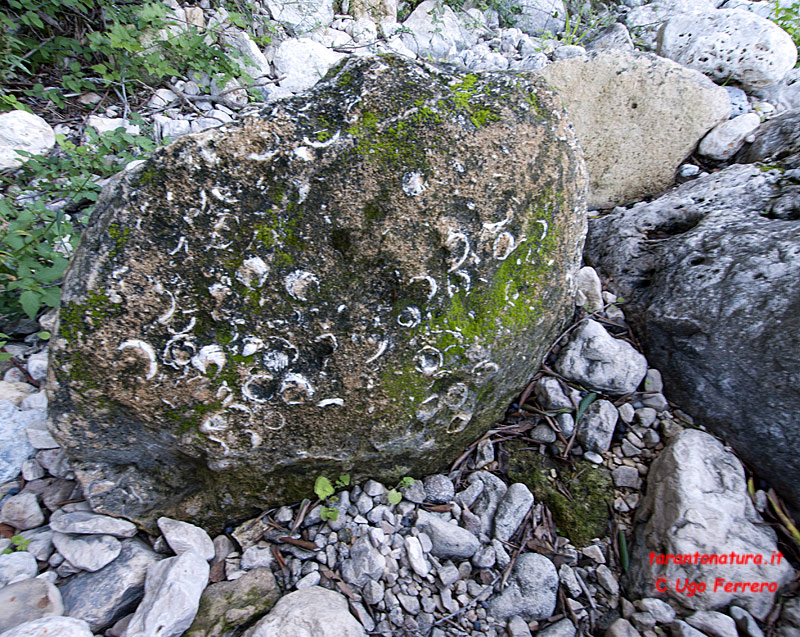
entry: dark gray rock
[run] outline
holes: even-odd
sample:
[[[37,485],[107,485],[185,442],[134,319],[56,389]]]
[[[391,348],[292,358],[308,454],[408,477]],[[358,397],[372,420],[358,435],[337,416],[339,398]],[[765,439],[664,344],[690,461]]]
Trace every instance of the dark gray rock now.
[[[650,363],[664,375],[667,397],[731,443],[744,460],[771,482],[796,510],[800,508],[800,439],[797,435],[797,415],[800,411],[800,363],[796,354],[800,346],[800,210],[796,181],[778,171],[765,171],[754,165],[737,165],[690,182],[652,202],[641,203],[628,210],[616,209],[612,214],[591,223],[585,258],[614,280],[618,293],[626,299],[626,316],[634,326]],[[752,408],[757,397],[758,409]]]
[[[794,109],[783,113],[761,124],[754,134],[754,141],[743,148],[736,157],[736,161],[740,163],[752,163],[759,162],[769,164],[778,164],[787,168],[800,168],[800,109]]]
[[[67,579],[60,588],[66,615],[84,620],[89,624],[93,632],[100,632],[127,614],[134,610],[143,597],[145,577],[148,567],[162,558],[139,540],[135,539],[123,540],[119,557],[108,565],[96,572],[84,572]]]
[[[208,527],[311,493],[316,476],[349,473],[354,481],[370,477],[394,484],[405,475],[427,475],[443,468],[500,416],[537,365],[570,312],[569,277],[578,269],[585,226],[586,167],[558,98],[535,77],[498,73],[464,76],[390,56],[348,59],[306,94],[273,103],[236,124],[179,139],[112,181],[102,195],[64,281],[60,321],[50,347],[52,433],[68,452],[92,509],[124,516],[153,528],[158,514]]]

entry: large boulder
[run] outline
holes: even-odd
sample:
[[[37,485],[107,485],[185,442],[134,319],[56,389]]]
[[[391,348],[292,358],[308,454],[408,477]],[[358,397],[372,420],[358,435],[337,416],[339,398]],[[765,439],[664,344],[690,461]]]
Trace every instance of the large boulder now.
[[[684,430],[677,435],[653,463],[649,473],[647,493],[637,512],[637,526],[629,574],[630,583],[638,596],[663,595],[688,608],[703,610],[726,607],[733,602],[762,620],[771,609],[776,591],[793,579],[793,569],[785,559],[779,559],[775,533],[757,514],[750,499],[741,462],[709,434],[696,430]],[[763,590],[742,587],[744,583],[769,585]]]
[[[609,207],[659,192],[673,183],[676,169],[694,149],[700,139],[717,124],[727,119],[730,113],[730,100],[725,90],[698,73],[654,55],[620,51],[603,51],[593,55],[561,60],[545,66],[541,73],[559,94],[572,120],[585,155],[590,182],[589,206],[595,208]]]
[[[674,17],[665,24],[658,36],[658,54],[691,68],[695,69],[720,82],[734,81],[746,90],[760,89],[777,84],[795,64],[798,54],[797,49],[790,35],[774,23],[751,12],[735,9],[722,9],[705,12],[691,13]]]
[[[265,506],[310,496],[316,475],[374,476],[387,481],[438,471],[497,418],[533,372],[569,310],[570,283],[579,263],[585,228],[585,168],[568,119],[538,79],[499,74],[456,76],[400,58],[349,59],[308,94],[278,103],[236,125],[182,138],[119,178],[102,195],[65,280],[58,333],[52,341],[50,374],[52,431],[66,449],[92,507],[152,526],[158,515],[215,525]]]
[[[800,415],[800,365],[796,354],[800,346],[800,211],[797,204],[800,187],[787,175],[755,165],[736,165],[686,184],[655,201],[616,211],[591,223],[585,258],[613,281],[619,294],[627,300],[626,316],[635,327],[650,364],[662,372],[669,398],[731,443],[743,459],[787,497],[795,509],[800,509],[800,439],[797,435]]]

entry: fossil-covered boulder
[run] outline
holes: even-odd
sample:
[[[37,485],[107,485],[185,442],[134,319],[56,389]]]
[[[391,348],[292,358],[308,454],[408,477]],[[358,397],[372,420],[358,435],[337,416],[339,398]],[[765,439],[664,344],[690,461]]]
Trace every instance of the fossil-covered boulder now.
[[[499,416],[539,362],[569,309],[570,280],[579,262],[585,230],[585,169],[568,120],[552,93],[536,80],[503,74],[457,76],[395,57],[346,60],[310,92],[250,114],[242,123],[184,138],[156,152],[146,163],[121,175],[103,194],[65,280],[59,330],[52,347],[50,375],[52,432],[69,453],[91,507],[151,525],[162,515],[212,526],[270,504],[310,496],[316,475],[343,472],[390,481],[441,469]]]

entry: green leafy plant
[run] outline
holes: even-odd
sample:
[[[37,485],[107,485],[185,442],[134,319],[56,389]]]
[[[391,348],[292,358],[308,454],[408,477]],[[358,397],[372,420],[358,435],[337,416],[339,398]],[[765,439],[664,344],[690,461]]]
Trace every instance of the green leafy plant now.
[[[325,476],[318,476],[315,482],[314,491],[317,497],[321,500],[327,503],[335,503],[338,499],[333,497],[337,488],[342,488],[350,485],[350,478],[349,474],[341,474],[334,484]],[[323,520],[337,521],[338,517],[338,510],[326,504],[322,504],[320,515]]]
[[[790,4],[781,4],[780,0],[775,0],[772,20],[791,36],[796,46],[800,49],[800,1],[796,1]],[[800,66],[800,61],[799,59],[796,66]]]
[[[57,136],[58,151],[48,157],[26,154],[27,160],[16,175],[0,176],[0,182],[6,189],[7,196],[0,200],[0,313],[7,315],[25,314],[32,319],[42,307],[56,307],[60,299],[60,280],[68,263],[69,256],[77,244],[83,223],[93,209],[101,188],[100,181],[114,174],[135,158],[152,150],[156,145],[149,137],[129,134],[122,128],[101,134],[89,127],[86,132],[87,143],[78,146],[61,135]],[[25,183],[30,185],[19,190],[15,183]]]
[[[415,481],[413,477],[406,476],[401,479],[396,487],[390,490],[387,494],[387,499],[391,504],[395,505],[401,502],[402,498],[400,491],[413,485]]]
[[[20,535],[13,535],[10,539],[12,546],[5,549],[1,554],[9,554],[16,551],[25,551],[30,544],[31,540]]]

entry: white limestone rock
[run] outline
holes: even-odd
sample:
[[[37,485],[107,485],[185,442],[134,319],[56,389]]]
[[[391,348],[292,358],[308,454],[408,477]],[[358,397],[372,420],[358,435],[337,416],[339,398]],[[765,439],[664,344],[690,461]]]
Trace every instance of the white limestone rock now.
[[[730,116],[730,100],[726,91],[699,73],[663,58],[648,54],[611,50],[554,62],[544,67],[540,73],[558,93],[568,112],[585,155],[589,178],[589,208],[603,208],[625,203],[663,190],[672,184],[677,168],[694,149],[701,138],[712,128]]]
[[[733,9],[723,9],[707,12],[675,16],[666,23],[659,35],[658,53],[683,65],[701,72],[714,80],[722,81],[733,80],[745,90],[761,89],[777,84],[795,65],[798,53],[791,36],[774,23],[751,12]]]
[[[215,551],[213,542],[208,534],[201,528],[186,522],[175,520],[165,517],[160,517],[157,521],[158,526],[171,549],[178,555],[188,551],[193,551],[208,561],[214,560]]]
[[[636,44],[647,50],[655,50],[657,46],[657,39],[660,28],[668,21],[674,17],[697,11],[713,11],[716,7],[716,3],[712,0],[655,0],[654,2],[643,4],[632,9],[625,15],[625,22]]]
[[[290,34],[301,35],[320,28],[329,26],[334,17],[333,0],[295,0],[288,2],[281,0],[265,0],[265,4],[273,19],[285,27]]]
[[[0,634],[21,624],[45,617],[62,615],[64,609],[60,592],[52,583],[38,578],[30,578],[11,584],[0,589]]]
[[[520,8],[520,13],[515,16],[515,26],[528,34],[535,35],[548,31],[554,34],[561,32],[564,28],[567,9],[563,0],[521,0],[515,4]]]
[[[726,121],[718,125],[707,134],[700,143],[698,149],[699,154],[714,160],[723,161],[731,158],[743,145],[746,139],[760,124],[760,117],[753,113],[748,113]]]
[[[636,590],[645,596],[652,594],[652,583],[662,576],[666,583],[666,596],[684,606],[696,610],[709,610],[726,607],[734,602],[762,620],[771,609],[775,594],[767,591],[727,592],[721,586],[715,591],[715,582],[719,577],[726,582],[776,582],[778,588],[793,578],[793,570],[785,559],[776,564],[769,563],[777,551],[775,532],[768,526],[763,524],[748,495],[743,469],[739,460],[710,435],[699,430],[687,429],[676,435],[649,469],[647,493],[637,512],[638,524],[629,573]],[[651,553],[658,555],[749,555],[758,555],[764,563],[758,564],[752,559],[746,563],[702,564],[676,564],[674,560],[666,564],[658,564],[658,558],[650,559]],[[676,591],[676,580],[706,583],[706,589],[691,596]]]
[[[291,92],[299,92],[311,87],[325,75],[329,69],[346,56],[326,48],[320,44],[309,38],[293,38],[284,41],[280,44],[275,54],[273,62],[277,76],[285,78],[278,84],[284,96]]]
[[[279,635],[283,637],[364,637],[364,630],[360,623],[349,612],[346,598],[340,594],[317,586],[314,586],[287,594],[280,599],[269,614],[250,629],[244,633],[243,637],[271,637]]]
[[[121,549],[121,542],[116,538],[109,535],[78,535],[74,536],[54,532],[52,541],[58,551],[70,564],[82,570],[94,572],[104,567],[119,556]]]
[[[6,113],[0,114],[0,170],[19,167],[25,160],[16,151],[23,151],[34,154],[46,154],[55,144],[55,133],[48,123],[41,117],[21,110],[17,110]]]
[[[588,389],[612,395],[621,395],[634,392],[647,373],[647,362],[643,355],[636,351],[629,343],[612,337],[601,324],[596,321],[589,319],[575,329],[568,343],[560,352],[555,364],[556,371],[565,377],[580,383]]]
[[[0,637],[94,637],[87,623],[79,619],[68,617],[45,617],[24,623],[0,634]]]
[[[474,34],[464,28],[451,8],[434,0],[426,0],[419,4],[403,23],[404,28],[410,31],[402,36],[402,40],[406,47],[422,58],[432,58],[436,60],[442,60],[452,56],[458,52],[476,44],[477,40]]]
[[[131,619],[126,632],[126,637],[177,637],[190,627],[198,610],[200,597],[208,582],[209,568],[208,562],[194,551],[187,551],[175,557],[163,560],[150,566],[147,573],[144,598]]]

